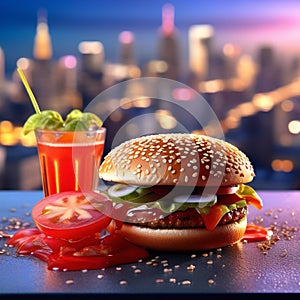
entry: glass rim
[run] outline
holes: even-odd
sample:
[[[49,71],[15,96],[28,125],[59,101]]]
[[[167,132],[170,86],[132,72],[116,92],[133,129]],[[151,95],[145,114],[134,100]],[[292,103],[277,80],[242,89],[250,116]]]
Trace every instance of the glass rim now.
[[[70,133],[77,133],[94,132],[104,132],[106,131],[106,127],[101,127],[99,128],[93,128],[85,130],[79,130],[69,131],[61,130],[43,129],[34,129],[34,132],[49,133],[65,134]]]

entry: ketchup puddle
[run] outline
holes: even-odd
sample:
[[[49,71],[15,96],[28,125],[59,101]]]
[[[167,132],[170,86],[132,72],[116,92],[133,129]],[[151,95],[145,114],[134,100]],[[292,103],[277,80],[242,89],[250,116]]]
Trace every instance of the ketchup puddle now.
[[[98,234],[76,241],[65,240],[47,236],[36,228],[22,229],[15,233],[6,243],[7,246],[16,247],[16,253],[19,255],[32,255],[46,262],[49,270],[75,271],[78,270],[88,270],[106,268],[115,265],[137,262],[139,260],[148,257],[149,253],[145,249],[138,246],[134,245],[123,238],[115,234],[106,235],[102,237]]]

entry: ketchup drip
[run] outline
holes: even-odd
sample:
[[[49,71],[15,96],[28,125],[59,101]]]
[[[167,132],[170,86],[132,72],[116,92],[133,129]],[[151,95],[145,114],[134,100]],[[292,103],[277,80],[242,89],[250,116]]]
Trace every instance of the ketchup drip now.
[[[252,223],[248,223],[243,237],[242,240],[245,240],[249,242],[257,242],[266,240],[268,236],[268,231],[265,227]]]

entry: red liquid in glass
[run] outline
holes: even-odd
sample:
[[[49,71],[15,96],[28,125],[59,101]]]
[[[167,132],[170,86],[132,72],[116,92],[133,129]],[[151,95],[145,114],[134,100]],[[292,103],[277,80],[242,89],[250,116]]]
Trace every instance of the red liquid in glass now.
[[[55,143],[39,142],[38,147],[41,170],[43,188],[45,196],[65,191],[89,191],[93,190],[97,187],[98,179],[98,169],[102,155],[104,146],[104,141],[97,141],[92,143],[73,144],[71,143]]]

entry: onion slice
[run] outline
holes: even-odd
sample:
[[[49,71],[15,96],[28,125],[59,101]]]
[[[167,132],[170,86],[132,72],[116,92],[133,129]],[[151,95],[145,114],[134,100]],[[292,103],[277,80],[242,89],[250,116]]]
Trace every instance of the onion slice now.
[[[212,195],[208,194],[209,195],[181,195],[177,196],[174,198],[174,202],[179,203],[195,203],[199,205],[197,206],[201,208],[211,204],[215,204],[217,200],[216,195]]]
[[[107,191],[109,195],[109,196],[114,197],[123,197],[128,195],[134,192],[138,187],[138,186],[122,184],[114,184],[113,186],[109,187]]]

